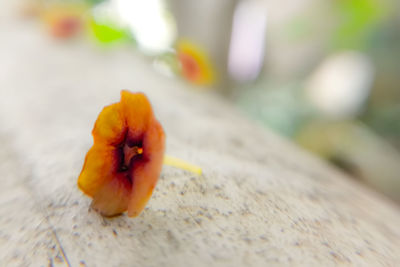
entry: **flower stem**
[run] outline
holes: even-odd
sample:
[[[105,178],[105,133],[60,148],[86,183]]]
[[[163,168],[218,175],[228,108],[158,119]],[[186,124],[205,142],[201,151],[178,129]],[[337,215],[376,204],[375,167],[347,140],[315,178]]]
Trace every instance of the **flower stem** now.
[[[194,173],[200,175],[202,174],[202,169],[198,166],[194,165],[177,158],[166,155],[164,157],[164,162],[162,162],[166,165],[178,168]]]

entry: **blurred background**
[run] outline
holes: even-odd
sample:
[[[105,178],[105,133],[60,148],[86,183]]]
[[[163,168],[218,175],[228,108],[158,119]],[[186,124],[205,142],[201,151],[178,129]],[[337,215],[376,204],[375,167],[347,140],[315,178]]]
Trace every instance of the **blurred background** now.
[[[21,19],[34,20],[42,30],[43,38],[53,38],[66,44],[74,42],[91,42],[94,49],[119,49],[128,47],[143,54],[156,72],[180,83],[186,83],[188,89],[224,97],[250,118],[284,136],[346,172],[352,177],[400,202],[400,4],[398,0],[206,0],[24,0],[19,7]]]

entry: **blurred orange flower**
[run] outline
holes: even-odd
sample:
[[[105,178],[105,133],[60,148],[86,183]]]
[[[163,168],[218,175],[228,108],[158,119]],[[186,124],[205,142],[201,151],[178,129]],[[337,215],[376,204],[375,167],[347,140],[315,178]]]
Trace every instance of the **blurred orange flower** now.
[[[195,44],[186,40],[180,40],[177,45],[177,52],[179,61],[181,65],[182,75],[188,80],[193,83],[200,85],[211,85],[215,80],[215,70],[206,52]]]
[[[77,35],[84,28],[86,23],[85,14],[87,7],[83,5],[77,4],[73,5],[73,4],[68,5],[66,4],[54,4],[44,9],[41,15],[41,18],[51,35],[57,38],[69,38]]]
[[[80,175],[78,179],[78,186],[85,193],[93,198],[92,207],[105,216],[113,216],[128,211],[128,216],[133,217],[139,215],[150,198],[155,187],[161,171],[165,145],[165,136],[162,126],[155,118],[149,101],[143,93],[133,93],[123,90],[121,94],[121,101],[105,107],[98,116],[92,132],[94,144],[88,152]]]

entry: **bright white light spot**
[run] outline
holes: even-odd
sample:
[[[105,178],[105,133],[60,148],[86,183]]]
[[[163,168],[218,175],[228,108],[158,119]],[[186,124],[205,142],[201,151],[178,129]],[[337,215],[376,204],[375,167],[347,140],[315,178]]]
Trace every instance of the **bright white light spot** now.
[[[116,4],[117,11],[122,19],[129,27],[133,33],[138,43],[140,49],[147,53],[155,54],[163,52],[171,46],[174,41],[176,34],[176,28],[172,16],[166,11],[164,0],[113,0]]]
[[[332,56],[325,60],[312,76],[307,87],[307,94],[311,102],[321,111],[327,115],[334,118],[344,118],[354,116],[360,111],[368,96],[371,88],[374,72],[373,65],[367,56],[358,52],[343,52]]]

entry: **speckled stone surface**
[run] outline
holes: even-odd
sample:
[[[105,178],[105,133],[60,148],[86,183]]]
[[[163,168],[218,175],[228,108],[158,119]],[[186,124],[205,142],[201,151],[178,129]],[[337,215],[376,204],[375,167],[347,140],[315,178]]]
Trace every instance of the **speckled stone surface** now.
[[[190,91],[184,83],[165,78],[155,73],[148,62],[129,48],[101,51],[84,42],[58,42],[45,37],[36,24],[20,20],[2,10],[3,18],[0,22],[0,145],[0,266],[168,266],[331,266],[339,264],[361,266],[396,266],[400,261],[400,215],[399,208],[378,194],[358,184],[284,140],[246,120],[230,106],[211,94],[202,94]],[[145,210],[138,218],[132,219],[125,215],[111,219],[105,219],[89,209],[90,200],[77,189],[76,182],[86,153],[92,143],[90,132],[97,115],[103,106],[119,100],[119,89],[143,90],[152,101],[156,113],[167,133],[167,153],[202,167],[204,174],[200,176],[165,166],[153,197]]]

